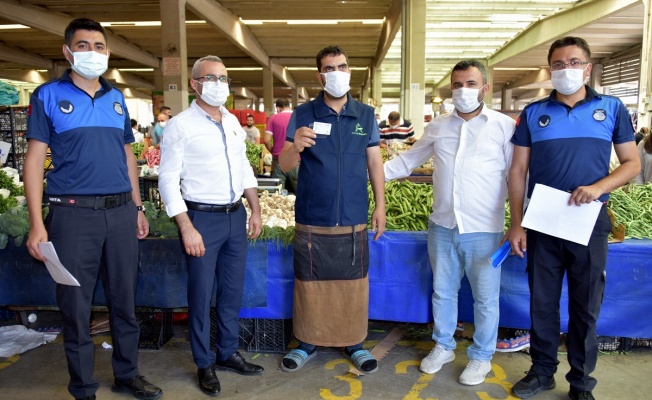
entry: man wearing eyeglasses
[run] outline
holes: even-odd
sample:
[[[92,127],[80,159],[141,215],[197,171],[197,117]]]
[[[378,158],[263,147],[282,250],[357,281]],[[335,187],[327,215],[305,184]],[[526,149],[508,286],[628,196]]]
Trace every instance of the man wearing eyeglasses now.
[[[586,84],[592,69],[590,48],[584,39],[576,37],[564,37],[551,44],[548,56],[554,90],[549,97],[528,105],[519,118],[512,141],[515,146],[508,184],[512,223],[508,237],[513,251],[522,258],[527,248],[528,279],[531,296],[531,370],[511,389],[514,396],[528,398],[555,387],[554,375],[557,369],[560,322],[559,304],[564,273],[568,278],[569,314],[567,342],[570,371],[565,375],[570,384],[569,398],[574,399],[594,399],[592,392],[598,382],[590,375],[596,367],[598,351],[596,325],[604,292],[608,234],[612,231],[605,204],[600,213],[587,246],[544,234],[531,229],[526,233],[521,226],[528,171],[527,197],[531,196],[535,184],[539,183],[571,193],[568,205],[576,207],[595,201],[606,202],[610,192],[626,183],[636,175],[640,167],[634,140],[634,132],[627,110],[619,99],[600,94]],[[621,165],[609,175],[609,165],[612,143]]]
[[[248,248],[247,233],[254,239],[260,234],[262,224],[257,193],[257,182],[246,155],[246,135],[237,118],[228,112],[224,105],[230,93],[226,67],[217,56],[205,56],[195,62],[190,83],[198,97],[187,109],[176,116],[167,124],[163,143],[159,173],[159,190],[169,216],[173,217],[178,225],[188,272],[188,299],[190,342],[194,360],[198,368],[199,388],[208,395],[216,396],[222,390],[214,369],[229,370],[245,375],[262,374],[263,368],[245,361],[238,351],[239,322],[238,317],[243,292],[246,260]],[[210,350],[210,307],[214,281],[216,282],[217,330],[216,341],[217,355]],[[243,193],[251,207],[252,213],[247,227],[247,215],[241,201]]]

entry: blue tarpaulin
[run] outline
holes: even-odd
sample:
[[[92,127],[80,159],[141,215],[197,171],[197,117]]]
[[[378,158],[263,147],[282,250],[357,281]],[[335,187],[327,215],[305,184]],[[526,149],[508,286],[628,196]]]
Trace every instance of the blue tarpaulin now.
[[[369,274],[370,290],[369,319],[423,323],[432,321],[431,311],[432,273],[427,254],[427,234],[423,232],[387,232],[377,241],[372,241],[374,233],[370,233],[370,263]],[[621,243],[609,244],[606,290],[598,326],[598,335],[640,338],[652,338],[652,319],[644,317],[652,307],[652,240],[631,240]],[[293,247],[283,248],[271,242],[250,243],[243,306],[239,315],[243,318],[284,319],[292,317],[293,277]],[[187,275],[178,239],[156,240],[149,239],[141,242],[139,281],[136,301],[138,306],[169,308],[187,307],[186,290]],[[24,246],[0,250],[0,306],[10,305],[55,306],[55,285],[43,265],[32,260]],[[502,265],[500,309],[500,327],[530,329],[526,260],[510,255]],[[459,298],[459,322],[473,322],[472,299],[468,282],[464,278]],[[564,285],[561,302],[561,332],[567,329],[567,290]],[[93,301],[99,305],[103,305],[103,294],[99,286]]]

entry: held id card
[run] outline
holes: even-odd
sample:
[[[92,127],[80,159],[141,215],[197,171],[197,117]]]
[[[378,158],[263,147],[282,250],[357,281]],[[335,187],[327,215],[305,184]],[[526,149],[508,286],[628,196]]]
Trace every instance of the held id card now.
[[[331,123],[315,122],[311,124],[310,128],[318,135],[327,136],[331,134]]]

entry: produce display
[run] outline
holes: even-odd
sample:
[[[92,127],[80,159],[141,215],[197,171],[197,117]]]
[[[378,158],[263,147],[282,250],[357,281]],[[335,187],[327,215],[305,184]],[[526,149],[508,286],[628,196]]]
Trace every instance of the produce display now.
[[[640,185],[631,184],[611,192],[610,198],[608,206],[616,218],[617,223],[622,223],[625,227],[625,238],[652,238],[652,184]]]
[[[259,195],[259,203],[261,211],[262,224],[271,228],[276,227],[286,228],[295,226],[295,201],[296,197],[293,195],[288,195],[284,196],[277,193],[270,194],[266,189]],[[246,199],[242,199],[247,211],[247,218],[248,220],[252,212]]]
[[[262,157],[264,146],[263,144],[254,144],[246,140],[246,156],[249,161],[250,165],[255,168],[258,173],[263,171],[259,171],[260,167],[260,161]]]
[[[136,159],[139,159],[142,153],[144,148],[144,144],[142,143],[137,143],[135,142],[131,144],[131,146],[132,150]]]
[[[432,185],[414,183],[407,181],[402,182],[396,181],[392,181],[385,184],[386,214],[386,229],[393,231],[418,231],[427,230],[428,224],[428,218],[432,210],[433,199],[432,190]],[[369,225],[371,229],[370,219],[375,205],[373,194],[370,183],[368,185],[369,207]]]

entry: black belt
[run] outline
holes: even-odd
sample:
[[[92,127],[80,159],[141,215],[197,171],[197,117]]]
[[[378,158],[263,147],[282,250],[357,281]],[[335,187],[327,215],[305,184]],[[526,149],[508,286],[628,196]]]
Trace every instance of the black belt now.
[[[224,205],[219,205],[203,203],[196,202],[185,200],[185,202],[188,208],[193,210],[206,212],[217,213],[224,213],[228,214],[237,211],[241,205],[241,200],[236,201],[236,202]]]
[[[96,196],[82,196],[48,195],[48,200],[50,205],[51,205],[98,209],[108,209],[118,207],[126,204],[133,199],[130,191],[125,193],[121,193],[112,195]]]

